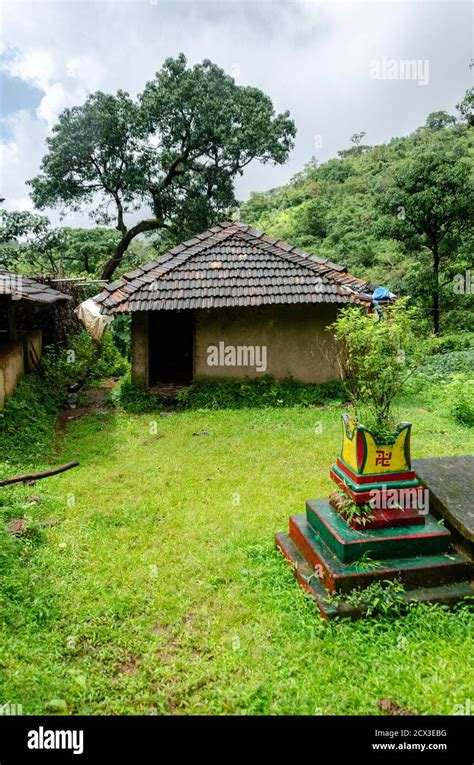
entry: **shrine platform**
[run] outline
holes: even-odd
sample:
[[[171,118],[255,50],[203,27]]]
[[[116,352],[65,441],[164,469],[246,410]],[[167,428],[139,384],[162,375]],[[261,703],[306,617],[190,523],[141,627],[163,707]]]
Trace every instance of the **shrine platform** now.
[[[430,505],[422,525],[386,526],[382,528],[354,529],[346,522],[327,500],[311,500],[307,502],[305,514],[290,516],[289,533],[277,533],[276,543],[292,567],[300,585],[313,596],[323,616],[327,618],[343,617],[360,618],[367,614],[344,599],[354,590],[361,590],[376,582],[394,581],[402,584],[404,589],[399,599],[407,602],[439,603],[453,605],[467,597],[474,598],[474,501],[474,456],[413,460],[413,467],[421,484],[429,490]]]

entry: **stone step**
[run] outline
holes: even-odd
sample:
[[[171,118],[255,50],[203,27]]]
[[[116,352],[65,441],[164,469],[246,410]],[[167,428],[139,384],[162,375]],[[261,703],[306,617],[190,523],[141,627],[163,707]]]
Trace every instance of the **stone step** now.
[[[328,598],[328,592],[314,574],[314,568],[309,564],[288,534],[278,533],[275,537],[277,547],[280,549],[291,566],[299,583],[313,598],[323,617],[328,619],[341,618],[361,619],[366,615],[364,611],[343,600],[336,603]],[[448,606],[452,606],[466,598],[474,598],[474,580],[429,587],[423,587],[406,591],[401,597],[404,602],[425,603],[439,603]]]
[[[340,560],[345,563],[358,560],[365,554],[373,559],[402,558],[423,555],[441,554],[447,551],[451,540],[451,534],[430,515],[425,516],[425,524],[399,527],[390,527],[366,530],[362,526],[357,530],[348,525],[333,508],[327,500],[311,500],[306,503],[306,517],[308,522]]]
[[[305,515],[290,516],[290,537],[322,583],[331,592],[348,592],[355,588],[368,587],[373,581],[398,580],[408,589],[435,586],[471,578],[472,566],[470,559],[462,553],[450,553],[378,560],[361,560],[354,562],[345,563],[340,560],[308,523]]]

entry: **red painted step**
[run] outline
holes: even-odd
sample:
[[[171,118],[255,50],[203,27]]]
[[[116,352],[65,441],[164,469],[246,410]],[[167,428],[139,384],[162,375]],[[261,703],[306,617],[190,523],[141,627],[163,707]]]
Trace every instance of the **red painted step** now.
[[[406,589],[435,586],[470,578],[472,574],[472,566],[466,555],[454,552],[448,554],[386,559],[368,563],[367,561],[342,563],[307,522],[305,515],[290,516],[290,537],[307,562],[312,567],[314,574],[330,592],[348,592],[354,588],[366,587],[375,581],[398,580],[402,582]]]
[[[336,603],[329,600],[327,591],[319,580],[315,578],[313,569],[302,555],[288,534],[278,533],[275,536],[276,545],[281,551],[292,568],[299,584],[312,596],[323,617],[329,619],[344,617],[354,619],[360,619],[367,615],[362,610],[343,600]],[[404,602],[425,603],[439,603],[448,606],[452,606],[466,598],[474,599],[474,581],[452,583],[435,587],[423,587],[405,592],[400,597]]]

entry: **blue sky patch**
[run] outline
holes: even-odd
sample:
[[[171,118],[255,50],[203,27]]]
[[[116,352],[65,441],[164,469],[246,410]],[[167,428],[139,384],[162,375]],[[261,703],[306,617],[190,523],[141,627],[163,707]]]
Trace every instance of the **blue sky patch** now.
[[[0,91],[1,95],[0,104],[0,116],[5,117],[14,112],[24,109],[28,110],[32,112],[37,108],[44,94],[42,90],[26,82],[18,77],[13,77],[6,72],[0,72]]]

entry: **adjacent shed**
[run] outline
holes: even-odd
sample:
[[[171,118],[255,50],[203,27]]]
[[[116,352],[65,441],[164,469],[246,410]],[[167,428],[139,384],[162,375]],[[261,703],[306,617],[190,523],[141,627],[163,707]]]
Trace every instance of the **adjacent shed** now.
[[[0,406],[3,406],[5,396],[13,391],[19,378],[26,372],[37,366],[42,353],[42,333],[40,329],[33,330],[18,327],[28,323],[30,322],[18,321],[19,317],[24,320],[38,311],[50,309],[58,302],[69,300],[69,296],[58,291],[29,277],[0,269]]]

